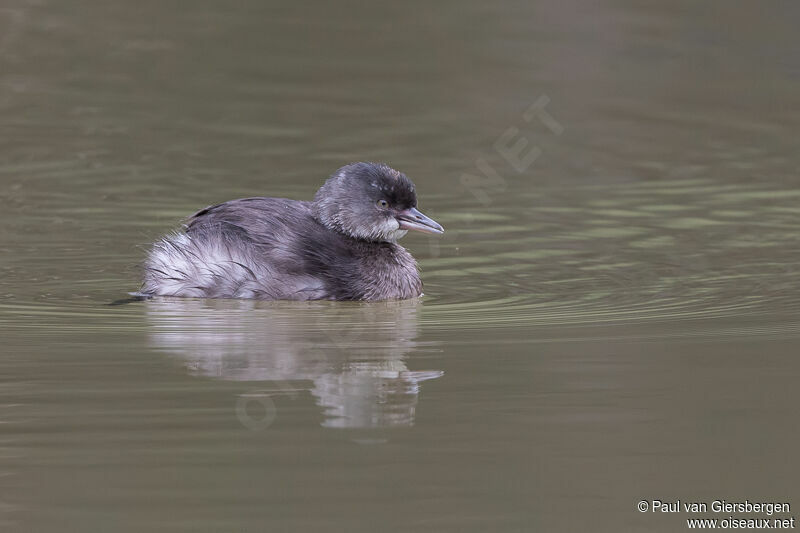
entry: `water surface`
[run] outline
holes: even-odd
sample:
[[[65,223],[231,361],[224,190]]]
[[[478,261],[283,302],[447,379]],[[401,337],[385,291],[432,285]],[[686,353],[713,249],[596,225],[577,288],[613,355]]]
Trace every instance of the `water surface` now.
[[[742,6],[686,2],[645,5],[622,1],[576,5],[567,2],[370,5],[313,2],[298,6],[264,3],[9,0],[0,7],[0,517],[4,531],[674,531],[684,527],[685,515],[659,516],[635,511],[640,499],[790,501],[797,496],[798,404],[800,168],[800,60],[794,3]],[[335,168],[354,160],[383,160],[415,179],[422,209],[447,227],[442,239],[411,235],[402,241],[421,262],[426,294],[421,300],[367,304],[173,300],[108,305],[137,289],[146,245],[200,207],[233,198],[260,195],[307,199]],[[508,152],[524,137],[517,160]]]

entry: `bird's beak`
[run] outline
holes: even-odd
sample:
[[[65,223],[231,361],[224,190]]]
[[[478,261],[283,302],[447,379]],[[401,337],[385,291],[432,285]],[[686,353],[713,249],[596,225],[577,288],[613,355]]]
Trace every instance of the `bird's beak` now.
[[[445,233],[443,227],[439,224],[419,211],[415,208],[410,208],[397,214],[396,218],[399,223],[399,228],[406,230],[416,230],[424,233],[437,234]]]

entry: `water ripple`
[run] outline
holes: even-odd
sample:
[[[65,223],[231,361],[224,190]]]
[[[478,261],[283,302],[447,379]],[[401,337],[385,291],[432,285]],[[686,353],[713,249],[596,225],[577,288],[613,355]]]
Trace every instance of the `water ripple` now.
[[[495,205],[475,207],[462,198],[435,212],[449,230],[444,239],[427,241],[422,237],[410,237],[406,244],[420,260],[427,291],[419,312],[420,325],[430,330],[511,327],[585,326],[769,316],[797,317],[800,253],[796,245],[800,214],[796,191],[748,181],[726,183],[712,179],[692,178],[598,186],[552,187],[506,197]],[[45,325],[56,330],[117,330],[145,328],[140,305],[112,307],[104,305],[138,288],[138,267],[145,245],[190,210],[167,199],[141,198],[120,185],[94,187],[104,175],[75,165],[41,163],[0,167],[0,173],[13,178],[5,197],[8,207],[4,215],[2,277],[0,281],[0,324],[5,327],[34,328]],[[54,197],[42,183],[63,179],[64,174],[83,181],[81,192],[90,196],[77,202],[73,190]],[[326,303],[314,312],[335,313],[344,304]],[[110,167],[105,172],[133,172],[132,168]],[[132,190],[144,190],[140,182]]]

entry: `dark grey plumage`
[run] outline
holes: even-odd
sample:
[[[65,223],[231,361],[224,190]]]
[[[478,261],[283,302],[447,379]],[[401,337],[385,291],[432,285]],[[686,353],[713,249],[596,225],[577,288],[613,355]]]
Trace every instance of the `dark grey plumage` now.
[[[404,175],[383,164],[357,163],[340,168],[320,189],[312,202],[275,198],[248,198],[230,201],[203,209],[188,219],[184,230],[165,237],[154,244],[145,263],[142,294],[155,295],[218,298],[241,298],[305,300],[373,300],[413,298],[421,294],[422,286],[415,260],[397,241],[410,229],[432,233],[442,233],[442,227],[416,210],[416,196],[413,183]]]

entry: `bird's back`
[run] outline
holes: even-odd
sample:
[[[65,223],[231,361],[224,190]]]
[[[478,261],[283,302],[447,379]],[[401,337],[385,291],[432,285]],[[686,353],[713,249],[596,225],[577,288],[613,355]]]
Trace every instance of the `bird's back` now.
[[[146,261],[142,294],[214,298],[242,298],[300,300],[330,299],[343,300],[406,298],[420,296],[422,287],[413,257],[402,247],[393,243],[364,241],[351,238],[325,227],[314,217],[312,203],[279,198],[245,198],[208,207],[189,217],[184,230],[167,236],[155,243]]]
[[[191,216],[187,221],[184,230],[166,236],[154,244],[145,263],[145,272],[142,293],[155,295],[224,298],[286,299],[301,300],[325,298],[322,280],[309,273],[301,258],[295,252],[299,236],[316,231],[322,226],[313,218],[310,203],[278,198],[245,198],[208,207]]]

